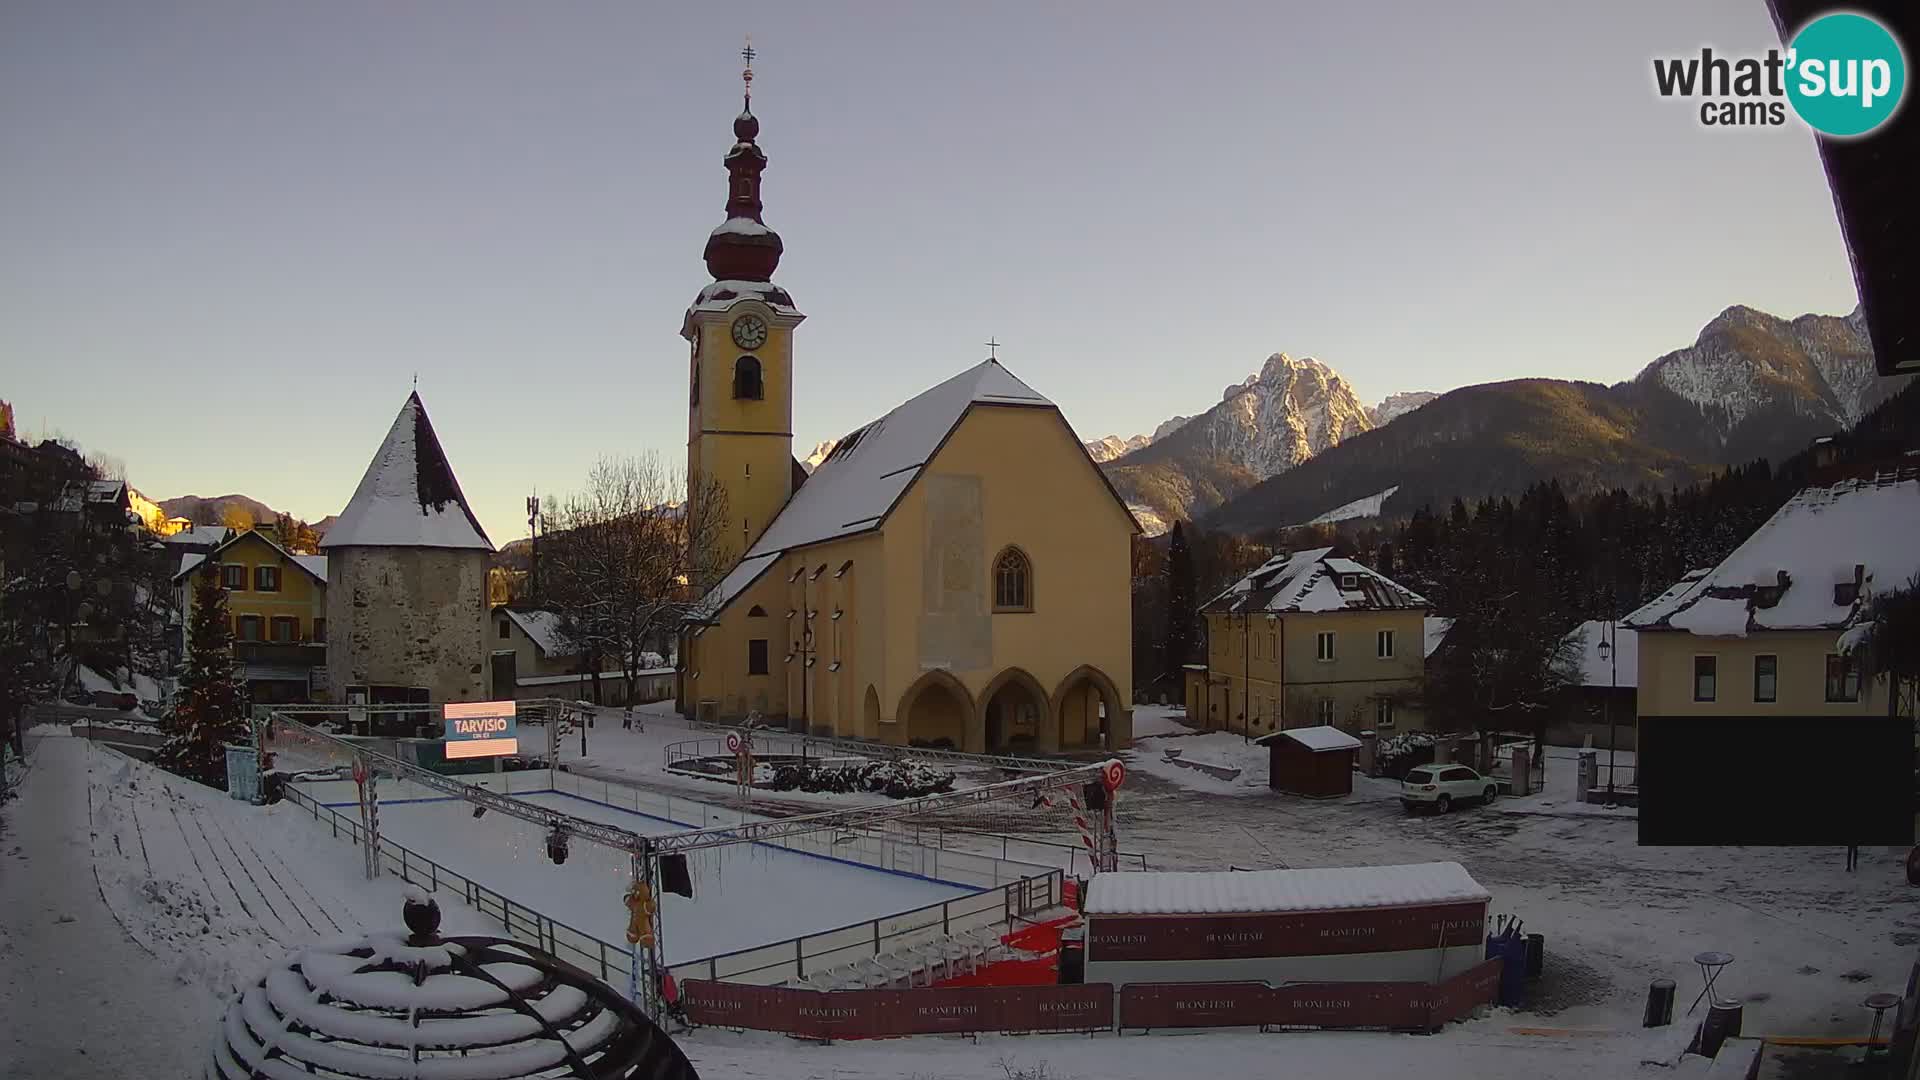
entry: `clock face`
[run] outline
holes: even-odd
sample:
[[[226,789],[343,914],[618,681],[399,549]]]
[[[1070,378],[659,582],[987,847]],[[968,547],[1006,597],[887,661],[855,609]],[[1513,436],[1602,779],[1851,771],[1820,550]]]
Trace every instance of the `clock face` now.
[[[766,343],[768,336],[768,328],[765,322],[755,315],[743,315],[732,323],[731,334],[733,342],[741,348],[751,350],[759,348]]]

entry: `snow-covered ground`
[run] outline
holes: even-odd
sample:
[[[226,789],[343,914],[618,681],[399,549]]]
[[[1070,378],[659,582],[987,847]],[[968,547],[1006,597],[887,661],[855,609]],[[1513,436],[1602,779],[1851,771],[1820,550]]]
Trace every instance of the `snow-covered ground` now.
[[[1416,1071],[1435,1078],[1674,1076],[1672,1070],[1639,1065],[1648,1056],[1672,1061],[1685,1024],[1648,1035],[1637,1024],[1648,980],[1675,978],[1682,1012],[1701,987],[1692,954],[1718,948],[1736,956],[1718,986],[1745,1002],[1747,1033],[1857,1037],[1865,1023],[1857,1002],[1872,990],[1899,990],[1920,938],[1920,908],[1902,876],[1901,852],[1866,848],[1858,873],[1845,873],[1840,850],[1638,848],[1632,819],[1503,811],[1525,799],[1438,816],[1404,816],[1389,786],[1330,803],[1295,799],[1266,790],[1262,755],[1256,785],[1227,797],[1198,787],[1197,773],[1164,779],[1148,764],[1162,744],[1227,753],[1239,736],[1146,736],[1117,805],[1122,847],[1147,852],[1156,868],[1377,865],[1458,860],[1494,895],[1493,911],[1517,915],[1546,937],[1546,973],[1524,1010],[1498,1010],[1429,1039],[1373,1033],[1271,1034],[1214,1031],[1181,1035],[885,1040],[814,1046],[772,1036],[701,1030],[678,1037],[705,1076],[998,1078],[1045,1064],[1047,1076],[1092,1078],[1185,1075],[1272,1075],[1280,1062],[1305,1076],[1380,1076]],[[358,851],[294,806],[250,807],[45,727],[34,730],[22,794],[0,813],[0,1077],[190,1076],[231,983],[309,939],[395,923],[400,907],[397,881],[363,882]],[[449,930],[486,928],[453,894],[441,897]],[[1550,757],[1545,807],[1572,761]],[[521,856],[551,871],[538,848]],[[404,828],[397,806],[386,826]],[[769,909],[786,898],[769,889]]]

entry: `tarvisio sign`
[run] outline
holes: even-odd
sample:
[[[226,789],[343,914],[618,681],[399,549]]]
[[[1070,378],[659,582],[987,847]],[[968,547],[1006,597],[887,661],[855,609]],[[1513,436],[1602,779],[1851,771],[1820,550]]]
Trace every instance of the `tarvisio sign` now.
[[[449,703],[444,706],[446,757],[451,759],[513,755],[518,752],[516,705],[514,701]]]

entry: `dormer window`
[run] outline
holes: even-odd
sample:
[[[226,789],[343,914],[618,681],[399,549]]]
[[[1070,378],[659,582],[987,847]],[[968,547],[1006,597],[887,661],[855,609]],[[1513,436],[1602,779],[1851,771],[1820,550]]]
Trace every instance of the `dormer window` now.
[[[1342,573],[1339,579],[1339,587],[1344,591],[1351,591],[1357,589],[1358,585],[1358,575],[1349,573]]]

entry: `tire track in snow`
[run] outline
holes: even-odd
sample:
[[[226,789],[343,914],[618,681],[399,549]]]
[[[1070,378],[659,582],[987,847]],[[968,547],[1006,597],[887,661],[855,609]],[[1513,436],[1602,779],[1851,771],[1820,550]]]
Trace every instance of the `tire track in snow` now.
[[[173,799],[168,797],[168,810],[174,819],[184,845],[187,849],[206,886],[207,895],[212,899],[219,891],[212,876],[207,871],[192,843],[190,835]],[[233,884],[221,867],[221,877],[227,885],[227,891],[248,918],[253,919],[252,912]],[[213,858],[214,854],[209,847],[209,857]]]
[[[219,833],[233,859],[253,890],[276,921],[289,936],[295,933],[294,926],[279,913],[267,891],[261,888],[244,859],[239,854],[225,830],[216,819],[213,828],[214,833]],[[195,821],[212,848],[212,837],[208,835],[205,822],[196,814]],[[272,934],[274,938],[284,940],[282,934]],[[219,854],[216,847],[216,859]],[[227,872],[224,865],[223,872]]]
[[[325,903],[316,895],[311,887],[285,860],[278,850],[271,848],[266,849],[274,861],[278,862],[286,873],[287,879],[293,881],[307,897],[313,908],[319,912],[338,934],[347,932],[333,916],[330,910],[332,906],[339,905],[344,916],[357,923],[347,912],[343,903],[336,897],[333,904]],[[276,884],[281,884],[276,876]],[[263,868],[266,861],[262,858]],[[250,848],[252,843],[247,841]]]
[[[275,886],[296,914],[312,933],[318,935],[320,931],[307,916],[304,908],[291,894],[286,887],[278,878],[246,837],[242,835],[240,842],[242,846],[246,846],[253,862],[257,863],[262,871]],[[216,831],[220,832],[231,850],[234,845],[232,835],[216,822]],[[247,861],[235,850],[235,858],[241,860],[244,870]],[[251,870],[247,870],[248,876],[252,880]],[[288,929],[293,930],[290,923]],[[287,921],[282,918],[283,924]],[[269,906],[272,906],[269,899]]]

